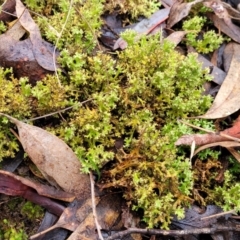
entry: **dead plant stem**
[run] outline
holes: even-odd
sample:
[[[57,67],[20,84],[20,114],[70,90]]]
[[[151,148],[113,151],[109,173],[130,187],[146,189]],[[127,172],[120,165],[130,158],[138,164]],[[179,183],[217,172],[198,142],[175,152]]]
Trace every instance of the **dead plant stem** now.
[[[101,233],[101,226],[100,226],[98,221],[96,208],[95,195],[94,184],[93,175],[91,171],[90,172],[89,176],[90,175],[91,191],[92,207],[93,215],[95,222],[96,227],[97,229],[98,235],[100,240],[104,240]]]

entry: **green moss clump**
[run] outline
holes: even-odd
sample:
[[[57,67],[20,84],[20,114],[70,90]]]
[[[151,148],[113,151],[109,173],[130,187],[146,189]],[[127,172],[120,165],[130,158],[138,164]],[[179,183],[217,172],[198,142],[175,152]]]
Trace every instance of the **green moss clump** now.
[[[43,217],[44,213],[43,208],[38,205],[35,204],[31,202],[27,201],[28,202],[25,202],[21,209],[21,213],[24,217],[25,216],[30,219],[37,219]]]
[[[111,169],[102,174],[106,187],[119,187],[123,189],[125,198],[134,209],[144,209],[144,219],[149,227],[161,226],[167,229],[173,214],[183,218],[184,208],[194,200],[190,198],[194,179],[190,163],[183,150],[175,147],[173,142],[188,130],[178,123],[176,119],[203,114],[209,107],[211,103],[211,98],[202,95],[203,89],[202,84],[210,79],[207,71],[203,70],[197,60],[195,54],[190,54],[186,57],[177,52],[169,41],[161,41],[162,37],[158,35],[149,37],[144,36],[136,42],[136,35],[131,32],[126,32],[122,36],[128,43],[128,48],[124,51],[116,53],[114,57],[100,51],[96,53],[97,45],[97,38],[101,24],[100,17],[104,10],[104,1],[74,1],[69,20],[57,46],[61,51],[59,62],[67,72],[67,76],[59,72],[59,80],[54,76],[48,76],[34,87],[30,86],[26,79],[17,80],[12,77],[7,77],[4,71],[0,72],[3,90],[0,102],[0,110],[19,119],[30,118],[77,104],[82,101],[89,100],[85,105],[71,110],[63,116],[66,121],[59,120],[57,125],[45,128],[57,135],[68,143],[78,156],[83,166],[83,173],[93,169],[99,173],[106,163],[112,162]],[[45,38],[55,43],[65,21],[70,4],[64,0],[54,1],[49,1],[50,12],[45,5],[37,4],[48,18],[35,16]],[[1,118],[2,123],[0,132],[1,148],[1,157],[12,156],[17,149],[17,145],[9,131],[10,124],[5,118]],[[122,145],[115,147],[118,140],[123,141]]]
[[[116,10],[121,14],[126,14],[126,13],[130,14],[132,18],[135,18],[141,15],[143,15],[147,17],[149,16],[156,11],[157,11],[160,6],[160,5],[159,1],[153,0],[141,0],[143,1],[135,0],[125,0],[121,1],[107,0],[105,6],[105,10],[110,11]]]
[[[187,31],[186,40],[187,45],[189,45],[193,47],[200,53],[207,53],[212,52],[217,49],[218,49],[221,44],[223,43],[224,39],[221,35],[217,34],[212,30],[207,31],[203,33],[201,33],[203,27],[206,21],[206,17],[194,16],[194,17],[188,20],[184,21],[183,26],[183,30]]]
[[[24,226],[15,226],[15,224],[10,221],[6,219],[4,219],[0,225],[1,225],[0,232],[0,239],[18,240],[26,240],[28,239],[27,235],[22,227]],[[21,225],[20,223],[19,225]]]

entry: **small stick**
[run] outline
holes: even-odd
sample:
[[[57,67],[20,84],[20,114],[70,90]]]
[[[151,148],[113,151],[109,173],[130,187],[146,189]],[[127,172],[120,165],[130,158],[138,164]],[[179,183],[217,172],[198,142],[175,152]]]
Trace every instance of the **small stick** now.
[[[130,228],[126,230],[116,233],[113,235],[107,238],[106,240],[112,240],[122,238],[127,235],[129,235],[133,233],[147,234],[152,235],[174,236],[182,236],[192,234],[213,234],[217,232],[228,231],[240,231],[240,229],[238,226],[234,227],[222,226],[218,226],[220,227],[202,228],[197,228],[181,230],[168,230],[150,229]]]
[[[235,141],[240,142],[240,139],[239,139],[235,137],[233,137],[227,134],[221,132],[217,133],[219,132],[216,132],[202,128],[186,122],[181,120],[177,120],[180,122],[186,125],[196,129],[204,131],[208,133],[212,133],[218,135],[219,135],[228,139],[231,140]]]
[[[201,218],[201,220],[210,219],[211,218],[215,218],[229,214],[236,214],[236,211],[235,210],[231,210],[229,211],[223,212],[216,214],[211,215],[206,217]]]
[[[101,233],[101,227],[98,221],[96,208],[95,197],[94,184],[93,175],[91,171],[90,172],[89,176],[90,175],[91,191],[92,207],[93,215],[95,222],[96,227],[97,229],[98,235],[100,240],[104,240]]]
[[[25,122],[32,121],[40,119],[51,116],[57,114],[64,112],[73,108],[77,106],[75,105],[68,107],[64,109],[60,110],[44,115],[34,118],[22,120]],[[93,98],[86,100],[77,104],[78,105],[80,106],[81,105],[93,100]]]
[[[57,46],[62,35],[64,30],[65,30],[66,26],[67,23],[70,16],[71,8],[72,10],[73,0],[70,0],[70,3],[66,19],[63,26],[62,27],[61,31],[57,39],[55,46],[54,47],[53,54],[52,58],[53,56],[53,62],[56,76],[58,80],[59,85],[62,86],[60,81],[59,76],[57,72],[56,61],[55,62],[56,52]]]
[[[211,130],[208,130],[194,125],[186,122],[182,120],[178,119],[178,121],[186,125],[196,129],[201,130],[208,133],[215,133],[215,134],[217,133]]]

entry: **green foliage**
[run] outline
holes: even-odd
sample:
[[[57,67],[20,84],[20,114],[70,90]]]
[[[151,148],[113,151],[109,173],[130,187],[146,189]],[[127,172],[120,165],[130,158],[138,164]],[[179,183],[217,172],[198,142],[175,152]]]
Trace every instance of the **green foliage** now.
[[[239,162],[232,156],[231,155],[228,159],[230,164],[229,173],[233,175],[238,176],[240,173],[240,169]]]
[[[5,32],[7,28],[6,27],[4,23],[2,22],[4,21],[0,21],[0,33],[1,33]]]
[[[189,45],[194,47],[200,53],[207,53],[212,52],[220,46],[223,42],[224,38],[220,35],[218,35],[212,30],[207,31],[203,33],[201,33],[203,27],[206,21],[206,19],[207,18],[203,17],[196,16],[191,19],[184,21],[183,26],[183,30],[187,31],[186,39],[186,43]]]
[[[97,43],[97,39],[102,22],[100,17],[103,12],[103,0],[86,0],[88,1],[75,0],[73,5],[70,11],[70,15],[69,19],[66,24],[65,30],[60,38],[60,33],[65,22],[70,6],[68,1],[64,0],[56,1],[52,5],[50,0],[46,2],[52,6],[51,9],[55,13],[52,15],[48,15],[47,18],[39,16],[36,20],[42,31],[43,36],[44,36],[51,42],[55,43],[59,40],[57,45],[58,49],[63,50],[68,43],[68,50],[71,54],[78,50],[79,48],[83,49],[89,53],[92,51]]]
[[[0,224],[1,225],[0,230],[0,239],[17,240],[28,240],[27,235],[23,229],[21,225],[21,224],[18,223],[18,226],[10,221],[11,220],[4,219]]]
[[[143,217],[149,227],[161,226],[167,229],[173,214],[181,218],[184,212],[184,207],[189,205],[193,201],[190,197],[199,172],[192,172],[190,162],[183,149],[177,149],[174,144],[175,140],[183,134],[190,132],[189,128],[177,122],[177,119],[203,114],[209,107],[211,103],[211,98],[203,95],[203,83],[210,79],[206,70],[202,69],[196,58],[196,54],[190,54],[185,57],[175,50],[173,44],[167,41],[160,41],[161,35],[139,38],[132,31],[126,31],[122,36],[128,43],[128,49],[118,52],[113,56],[97,50],[97,39],[101,25],[101,15],[108,5],[104,5],[104,1],[90,0],[85,1],[75,0],[70,13],[70,18],[61,37],[59,35],[65,22],[69,9],[69,2],[65,0],[55,1],[29,1],[25,1],[32,9],[45,16],[34,16],[44,37],[54,43],[58,42],[57,46],[61,53],[59,59],[62,68],[66,70],[67,74],[59,72],[59,80],[54,76],[49,76],[32,87],[25,78],[18,80],[13,77],[10,70],[0,69],[0,84],[2,90],[0,94],[0,111],[21,119],[31,118],[58,110],[68,106],[75,106],[85,100],[89,100],[85,105],[74,108],[57,120],[57,124],[44,127],[61,138],[75,151],[83,166],[82,171],[88,173],[91,169],[100,174],[100,170],[107,163],[112,162],[109,170],[102,174],[106,187],[119,187],[123,189],[125,198],[134,209],[143,209],[144,213]],[[11,125],[6,118],[1,118],[0,131],[0,157],[13,156],[18,147],[17,142],[8,129]],[[186,25],[189,44],[198,42],[196,46],[206,51],[211,51],[215,47],[207,35],[202,41],[196,40],[203,26],[205,19],[196,19]],[[134,17],[140,14],[148,15],[158,7],[155,1],[123,1],[123,8],[118,8]],[[210,175],[211,169],[220,168],[218,161],[209,159],[211,165],[205,172]],[[209,181],[203,181],[201,188],[210,187],[214,177]],[[35,207],[27,205],[24,209],[34,215]],[[207,120],[199,120],[198,124],[202,126],[208,126]],[[120,139],[124,143],[116,148],[116,142]],[[114,2],[108,1],[112,8],[117,6]]]
[[[225,178],[223,186],[217,186],[210,196],[210,197],[214,199],[215,203],[223,208],[224,212],[225,211],[233,210],[240,211],[240,201],[238,195],[239,195],[240,187],[240,183],[238,182],[236,182],[236,178],[228,171],[226,171],[224,175]]]
[[[34,219],[38,218],[43,217],[44,211],[43,213],[43,208],[38,205],[35,204],[31,202],[27,201],[22,207],[21,210],[21,214],[24,216],[28,217],[30,219]]]
[[[56,76],[48,76],[40,82],[38,82],[36,86],[32,87],[28,82],[27,78],[23,78],[19,80],[14,78],[12,74],[12,71],[8,69],[4,70],[0,67],[0,86],[2,90],[0,94],[0,112],[6,113],[19,119],[29,118],[29,116],[33,117],[37,115],[42,115],[56,110],[64,107],[69,104],[69,101],[66,99],[65,88],[59,86]],[[0,132],[1,147],[0,156],[0,160],[5,157],[14,157],[15,152],[19,150],[18,140],[14,137],[10,131],[9,127],[13,125],[4,117],[1,117]]]
[[[156,11],[157,11],[160,6],[160,5],[159,1],[153,0],[141,0],[143,1],[135,0],[125,0],[121,1],[107,0],[105,6],[105,10],[112,12],[113,10],[117,11],[116,10],[121,14],[130,14],[132,18],[135,18],[141,15],[143,15],[147,17],[149,16]]]

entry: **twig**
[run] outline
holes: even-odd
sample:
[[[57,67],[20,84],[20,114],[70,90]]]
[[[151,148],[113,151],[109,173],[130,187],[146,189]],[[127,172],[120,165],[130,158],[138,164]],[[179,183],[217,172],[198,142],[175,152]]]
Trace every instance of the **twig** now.
[[[70,16],[71,8],[72,10],[73,0],[70,0],[70,3],[66,19],[63,26],[62,27],[61,31],[58,37],[54,47],[53,54],[53,61],[55,73],[58,80],[59,85],[61,86],[61,84],[58,73],[57,72],[56,61],[55,63],[56,52],[57,46],[62,35],[64,30],[65,30],[66,25]]]
[[[205,129],[194,125],[186,122],[182,120],[177,120],[180,122],[186,125],[196,129],[204,131],[208,133],[212,133],[218,135],[219,135],[228,139],[231,140],[235,141],[240,142],[240,139],[239,139],[235,137],[233,137],[227,134],[220,132],[213,132],[215,131]]]
[[[124,236],[129,235],[133,233],[137,233],[153,235],[175,236],[182,236],[192,234],[213,234],[217,232],[226,231],[240,231],[240,228],[236,227],[231,227],[219,226],[221,227],[203,228],[197,228],[181,230],[169,230],[149,229],[144,229],[134,228],[130,228],[127,230],[119,232],[107,238],[106,240],[122,239]]]
[[[82,21],[86,21],[85,22],[88,26],[94,37],[96,42],[97,42],[97,43],[99,50],[103,51],[102,50],[101,45],[100,45],[98,40],[90,24],[89,23],[77,8],[74,9],[79,13],[80,17],[84,20]]]
[[[77,106],[75,105],[68,107],[64,109],[60,110],[44,115],[34,118],[22,120],[25,122],[32,121],[44,118],[57,114],[64,112],[73,108]],[[93,100],[92,98],[87,100],[86,100],[77,104],[78,105],[80,106],[81,105]]]
[[[214,131],[202,128],[189,123],[182,120],[178,119],[178,121],[186,125],[196,129],[201,130],[208,133],[217,133],[215,132]]]
[[[92,207],[93,215],[95,222],[96,227],[97,229],[98,235],[100,240],[104,240],[101,233],[101,226],[99,224],[97,216],[96,206],[95,197],[94,184],[93,175],[91,171],[90,172],[89,176],[90,175],[91,191]]]
[[[204,220],[212,218],[216,218],[229,214],[236,214],[236,211],[235,210],[231,210],[229,211],[223,212],[216,214],[215,214],[201,218],[200,220]]]

